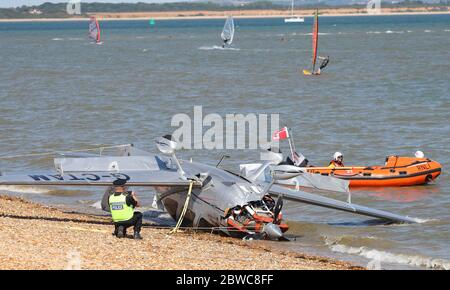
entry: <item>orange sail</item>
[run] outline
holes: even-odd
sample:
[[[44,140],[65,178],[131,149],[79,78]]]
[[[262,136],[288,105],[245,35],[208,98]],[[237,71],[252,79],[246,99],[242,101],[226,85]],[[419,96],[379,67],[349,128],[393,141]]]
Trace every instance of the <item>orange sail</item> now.
[[[318,45],[318,33],[319,29],[318,14],[318,9],[315,14],[315,16],[312,34],[312,42],[313,54],[312,59],[313,69],[312,71],[314,74],[316,62],[317,57]]]

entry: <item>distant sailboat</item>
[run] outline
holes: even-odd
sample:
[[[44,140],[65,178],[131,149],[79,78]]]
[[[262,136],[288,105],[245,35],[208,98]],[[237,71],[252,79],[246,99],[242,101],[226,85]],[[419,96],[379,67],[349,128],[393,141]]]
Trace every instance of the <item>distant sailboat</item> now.
[[[301,23],[305,21],[303,17],[295,16],[294,13],[294,0],[292,0],[291,5],[291,17],[289,18],[285,18],[284,21],[286,23]]]
[[[235,30],[233,17],[229,15],[224,25],[223,30],[221,34],[221,37],[223,41],[223,43],[222,47],[225,48],[225,46],[231,46],[232,42],[233,42]]]
[[[94,40],[97,44],[101,44],[101,32],[98,20],[97,21],[96,17],[92,17],[90,18],[89,27],[89,32],[88,34],[90,39]]]

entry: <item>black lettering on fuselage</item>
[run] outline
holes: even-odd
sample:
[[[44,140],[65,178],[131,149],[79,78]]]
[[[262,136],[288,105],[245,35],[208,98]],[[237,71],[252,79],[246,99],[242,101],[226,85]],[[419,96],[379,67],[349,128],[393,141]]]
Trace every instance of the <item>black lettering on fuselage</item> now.
[[[86,180],[93,181],[99,181],[101,179],[100,176],[93,174],[82,174],[83,178],[84,176]]]
[[[42,175],[29,175],[29,177],[36,181],[50,181],[50,178],[46,177],[48,176]]]
[[[124,179],[128,181],[131,179],[128,175],[121,173],[114,173],[112,174],[111,175],[111,176],[119,179]]]
[[[132,178],[131,177],[125,174],[119,173],[113,173],[109,175],[100,176],[95,174],[89,173],[83,173],[79,176],[77,176],[73,174],[68,174],[64,176],[58,174],[52,175],[28,175],[29,177],[35,181],[66,181],[64,180],[71,181],[101,181],[102,178],[106,178],[108,179],[112,178],[119,179],[124,179],[128,181]]]
[[[72,181],[83,181],[84,179],[85,178],[81,178],[74,176],[76,175],[70,174],[68,174],[69,180]]]

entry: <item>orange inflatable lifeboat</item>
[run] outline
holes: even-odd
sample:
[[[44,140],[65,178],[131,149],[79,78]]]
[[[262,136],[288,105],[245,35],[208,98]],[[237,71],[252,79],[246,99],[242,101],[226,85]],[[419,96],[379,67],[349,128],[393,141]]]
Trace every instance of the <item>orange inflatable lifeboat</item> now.
[[[387,156],[385,166],[353,167],[339,167],[335,168],[323,167],[310,167],[304,168],[310,173],[319,174],[327,176],[331,176],[350,181],[350,187],[402,186],[408,186],[426,184],[436,179],[441,173],[441,167],[440,163],[427,158]]]

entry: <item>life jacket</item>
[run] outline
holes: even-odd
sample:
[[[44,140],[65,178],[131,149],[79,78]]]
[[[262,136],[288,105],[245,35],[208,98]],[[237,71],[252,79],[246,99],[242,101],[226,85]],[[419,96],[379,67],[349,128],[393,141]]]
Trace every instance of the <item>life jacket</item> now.
[[[344,164],[342,162],[338,162],[338,161],[333,160],[331,161],[330,162],[328,167],[333,168],[340,167],[344,167]]]
[[[113,222],[120,222],[130,220],[133,216],[134,212],[134,208],[130,206],[128,206],[126,202],[126,198],[129,193],[128,192],[125,192],[118,195],[116,195],[117,193],[110,195],[109,200],[110,211],[111,211]]]

